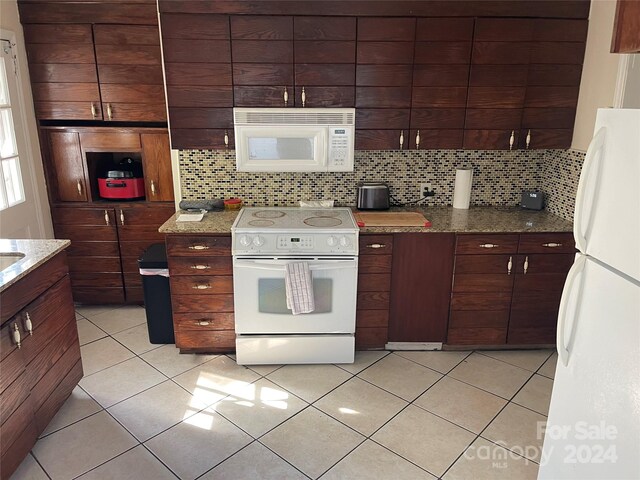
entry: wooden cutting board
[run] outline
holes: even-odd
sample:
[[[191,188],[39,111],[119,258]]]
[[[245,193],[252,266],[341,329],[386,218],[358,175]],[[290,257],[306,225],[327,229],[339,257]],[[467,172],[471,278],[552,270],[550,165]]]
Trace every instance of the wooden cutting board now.
[[[430,227],[432,223],[421,214],[416,212],[357,212],[353,214],[359,227]]]

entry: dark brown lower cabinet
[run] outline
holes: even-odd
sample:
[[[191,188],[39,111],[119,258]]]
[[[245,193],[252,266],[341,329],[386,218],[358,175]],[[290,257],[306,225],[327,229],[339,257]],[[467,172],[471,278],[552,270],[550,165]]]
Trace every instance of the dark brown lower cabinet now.
[[[389,342],[445,342],[447,335],[447,324],[449,309],[455,235],[448,233],[400,233],[394,235],[394,248],[392,272],[391,299],[389,326]]]
[[[574,241],[571,233],[525,233],[521,234],[462,234],[457,237],[447,345],[541,345],[555,343],[557,315],[564,282],[574,258]]]
[[[0,336],[0,456],[1,465],[0,479],[8,479],[31,449],[42,432],[66,400],[83,375],[76,321],[65,253],[58,254],[1,293],[0,300],[2,304]]]

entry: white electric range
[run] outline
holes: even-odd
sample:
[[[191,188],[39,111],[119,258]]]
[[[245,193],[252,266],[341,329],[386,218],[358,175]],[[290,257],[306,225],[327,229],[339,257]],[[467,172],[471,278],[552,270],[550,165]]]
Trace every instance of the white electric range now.
[[[232,227],[232,240],[236,342],[236,355],[238,364],[344,363],[353,363],[355,346],[355,323],[358,253],[358,227],[349,208],[248,207],[241,210]],[[311,270],[315,308],[311,313],[293,315],[287,304],[285,286],[285,265],[291,262],[306,262]]]

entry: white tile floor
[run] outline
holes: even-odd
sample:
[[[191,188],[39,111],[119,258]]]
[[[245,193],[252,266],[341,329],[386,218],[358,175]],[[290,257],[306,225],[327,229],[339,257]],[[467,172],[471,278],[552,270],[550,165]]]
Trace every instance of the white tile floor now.
[[[179,355],[175,347],[149,344],[142,307],[79,307],[77,316],[85,376],[11,479],[237,479],[471,479],[536,479],[541,445],[537,425],[547,419],[556,356],[549,350],[506,352],[359,352],[353,365],[265,366],[248,368],[236,365],[233,356]]]

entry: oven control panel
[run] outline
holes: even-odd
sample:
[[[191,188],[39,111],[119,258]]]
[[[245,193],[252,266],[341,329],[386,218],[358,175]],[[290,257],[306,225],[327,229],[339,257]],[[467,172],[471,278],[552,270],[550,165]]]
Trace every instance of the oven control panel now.
[[[288,236],[282,235],[277,237],[277,248],[280,249],[291,250],[296,249],[304,250],[313,249],[314,245],[314,237],[310,236]]]

